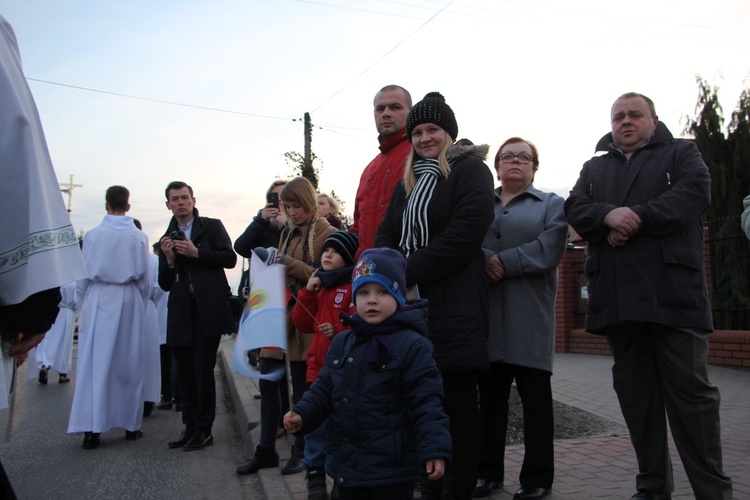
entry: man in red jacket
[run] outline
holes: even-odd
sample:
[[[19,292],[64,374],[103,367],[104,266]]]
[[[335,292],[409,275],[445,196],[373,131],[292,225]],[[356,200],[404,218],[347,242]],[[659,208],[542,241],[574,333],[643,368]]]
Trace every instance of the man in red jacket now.
[[[359,245],[355,261],[364,250],[374,247],[375,237],[378,227],[386,212],[394,187],[403,176],[405,161],[411,149],[405,130],[407,116],[412,106],[411,96],[407,90],[397,85],[389,85],[382,88],[374,97],[374,116],[378,135],[380,153],[369,163],[362,173],[355,201],[354,221],[349,230],[359,235]]]

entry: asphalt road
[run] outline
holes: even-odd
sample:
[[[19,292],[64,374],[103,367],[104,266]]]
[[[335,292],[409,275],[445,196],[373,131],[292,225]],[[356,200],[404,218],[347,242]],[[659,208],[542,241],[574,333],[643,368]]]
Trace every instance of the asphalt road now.
[[[248,457],[223,373],[223,367],[217,364],[217,417],[213,428],[214,445],[200,451],[186,452],[181,449],[168,449],[167,442],[178,436],[183,428],[179,412],[156,410],[143,421],[144,437],[135,441],[125,441],[123,429],[113,429],[102,435],[102,445],[93,451],[81,449],[82,436],[69,436],[66,432],[76,377],[73,371],[71,384],[57,384],[57,373],[50,372],[48,385],[40,385],[36,379],[37,371],[32,369],[34,378],[21,381],[12,414],[12,429],[10,442],[5,441],[9,417],[9,410],[0,411],[0,457],[19,499],[216,499],[221,498],[244,499],[260,499],[262,494],[256,475],[238,477],[234,468]]]

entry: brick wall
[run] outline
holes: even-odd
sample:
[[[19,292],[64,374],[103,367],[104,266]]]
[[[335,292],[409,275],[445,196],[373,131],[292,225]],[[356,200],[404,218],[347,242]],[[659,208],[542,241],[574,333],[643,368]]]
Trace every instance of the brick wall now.
[[[709,335],[709,358],[708,362],[711,364],[729,366],[750,368],[750,331],[726,330],[718,330]]]
[[[585,247],[569,246],[558,269],[558,289],[556,299],[556,352],[610,355],[611,353],[605,337],[588,333],[584,329],[586,298],[582,292],[586,282],[584,274]],[[750,331],[716,331],[709,335],[709,364],[750,368]],[[708,253],[704,257],[708,281],[710,274]]]
[[[569,352],[568,335],[564,333],[583,326],[582,322],[586,312],[580,311],[580,291],[578,287],[578,278],[583,269],[583,252],[570,249],[564,255],[561,263],[558,267],[558,288],[556,298],[556,352]]]

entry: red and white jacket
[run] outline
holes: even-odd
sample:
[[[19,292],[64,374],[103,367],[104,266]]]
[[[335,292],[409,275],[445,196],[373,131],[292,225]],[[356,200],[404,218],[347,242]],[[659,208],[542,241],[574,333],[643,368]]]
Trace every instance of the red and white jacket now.
[[[310,384],[317,379],[318,374],[325,364],[324,358],[332,341],[317,329],[319,324],[331,323],[336,334],[347,329],[341,322],[339,315],[342,311],[350,315],[357,312],[352,300],[352,285],[351,282],[328,288],[321,287],[318,292],[311,292],[304,288],[299,290],[292,315],[292,320],[296,328],[302,332],[315,332],[307,354],[307,370],[306,379]]]

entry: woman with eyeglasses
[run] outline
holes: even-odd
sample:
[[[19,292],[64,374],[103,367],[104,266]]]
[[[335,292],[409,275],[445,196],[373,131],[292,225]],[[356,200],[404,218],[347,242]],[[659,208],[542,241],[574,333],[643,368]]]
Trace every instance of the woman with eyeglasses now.
[[[385,216],[376,236],[376,245],[399,249],[407,258],[407,286],[417,285],[420,296],[429,300],[428,335],[434,347],[434,357],[443,379],[444,397],[443,406],[450,419],[450,432],[453,446],[452,463],[447,465],[444,478],[436,481],[422,480],[422,498],[436,498],[469,499],[477,481],[477,469],[481,452],[481,417],[477,403],[477,385],[480,373],[488,367],[486,344],[488,329],[488,281],[481,244],[492,219],[492,174],[484,161],[489,146],[474,146],[469,140],[454,144],[459,129],[454,114],[440,93],[430,93],[408,113],[406,128],[412,150],[407,160],[403,181],[396,186]]]
[[[483,242],[487,274],[490,280],[490,332],[488,343],[490,370],[481,376],[479,387],[485,446],[474,497],[487,497],[504,482],[504,456],[511,385],[514,380],[522,403],[524,419],[524,459],[519,478],[521,487],[513,499],[540,499],[550,492],[554,474],[553,433],[554,429],[551,384],[555,331],[555,299],[557,287],[557,267],[562,259],[566,245],[568,225],[563,212],[563,199],[558,195],[541,191],[534,187],[533,182],[539,163],[538,151],[532,142],[514,136],[503,143],[495,156],[494,166],[501,186],[495,190],[495,218]]]

